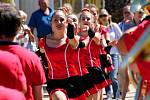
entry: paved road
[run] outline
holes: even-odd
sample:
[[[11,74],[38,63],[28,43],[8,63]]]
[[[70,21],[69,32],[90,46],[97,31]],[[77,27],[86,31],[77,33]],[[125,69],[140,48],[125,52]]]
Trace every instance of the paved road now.
[[[125,100],[134,100],[135,92],[136,91],[134,87],[131,85],[129,85],[129,91],[127,93]],[[104,95],[104,99],[102,100],[107,100],[107,98],[105,94]],[[115,100],[115,99],[114,98],[114,100]],[[121,100],[121,99],[120,98],[120,100]]]
[[[124,100],[134,100],[135,90],[131,84],[129,87],[129,90],[126,96],[126,99]],[[49,100],[49,97],[45,89],[45,85],[44,88],[44,93],[43,100]],[[107,100],[105,93],[104,94],[103,96],[104,100]]]
[[[126,96],[126,99],[124,100],[134,100],[134,96],[135,96],[136,89],[132,87],[134,86],[130,85],[129,88],[129,90]]]

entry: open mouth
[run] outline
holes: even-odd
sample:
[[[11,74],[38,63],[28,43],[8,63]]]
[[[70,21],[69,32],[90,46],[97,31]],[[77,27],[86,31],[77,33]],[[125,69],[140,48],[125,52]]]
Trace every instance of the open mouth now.
[[[56,28],[58,29],[60,29],[64,26],[60,25],[57,25]]]
[[[85,27],[86,26],[90,25],[88,23],[84,23]]]

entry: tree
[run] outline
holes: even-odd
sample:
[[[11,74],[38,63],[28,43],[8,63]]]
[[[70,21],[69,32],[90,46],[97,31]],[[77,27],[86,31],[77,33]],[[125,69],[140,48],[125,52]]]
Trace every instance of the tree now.
[[[115,22],[118,22],[122,20],[123,19],[122,10],[123,12],[123,8],[126,4],[127,5],[131,3],[131,0],[105,0],[105,7],[112,16],[112,20]]]

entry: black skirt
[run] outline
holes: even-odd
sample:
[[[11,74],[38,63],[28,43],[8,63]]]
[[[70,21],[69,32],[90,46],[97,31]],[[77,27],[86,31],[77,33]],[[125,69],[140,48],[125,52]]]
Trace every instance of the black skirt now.
[[[88,67],[88,72],[89,70],[90,77],[93,82],[97,87],[99,89],[101,89],[105,87],[110,84],[111,81],[109,75],[103,71],[100,67]]]
[[[84,91],[86,91],[85,94],[87,97],[91,95],[96,93],[98,90],[95,85],[93,81],[93,79],[92,81],[90,77],[92,76],[89,74],[89,73],[82,76],[81,77],[82,82]]]
[[[58,89],[62,89],[66,91],[67,93],[68,98],[75,98],[80,96],[85,93],[85,90],[82,83],[81,78],[80,76],[73,76],[75,77],[71,77],[64,79],[49,79],[47,83],[47,89],[48,93],[50,93],[55,90]]]

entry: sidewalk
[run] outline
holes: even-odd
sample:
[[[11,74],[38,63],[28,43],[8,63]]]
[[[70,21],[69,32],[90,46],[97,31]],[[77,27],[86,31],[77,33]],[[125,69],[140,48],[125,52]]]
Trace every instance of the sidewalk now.
[[[134,98],[136,90],[131,84],[129,87],[129,91],[126,96],[126,99],[124,100],[134,100]]]
[[[134,87],[130,84],[129,87],[129,91],[127,93],[125,100],[134,100],[135,93],[136,91]],[[105,99],[103,100],[107,100],[107,97],[104,90],[103,94],[104,92],[103,98]],[[114,98],[113,100],[115,100]],[[121,100],[121,99],[120,98],[120,100]]]

